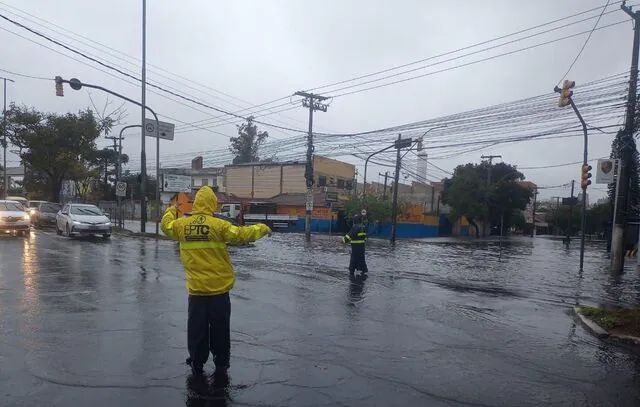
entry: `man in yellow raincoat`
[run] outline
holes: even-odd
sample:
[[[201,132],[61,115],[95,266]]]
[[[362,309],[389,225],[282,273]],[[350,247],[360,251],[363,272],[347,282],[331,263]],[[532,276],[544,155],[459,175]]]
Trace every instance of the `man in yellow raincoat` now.
[[[192,209],[192,216],[185,218],[177,218],[177,207],[173,206],[167,209],[161,222],[163,232],[169,237],[180,242],[180,257],[186,273],[186,284],[189,295],[188,309],[187,337],[189,356],[187,360],[194,374],[202,374],[204,365],[208,359],[209,351],[212,353],[217,373],[225,373],[229,367],[230,355],[230,300],[229,293],[235,282],[235,275],[225,243],[246,244],[271,234],[270,228],[263,224],[241,227],[235,226],[229,222],[212,216],[218,207],[217,197],[211,187],[205,186],[197,192]]]

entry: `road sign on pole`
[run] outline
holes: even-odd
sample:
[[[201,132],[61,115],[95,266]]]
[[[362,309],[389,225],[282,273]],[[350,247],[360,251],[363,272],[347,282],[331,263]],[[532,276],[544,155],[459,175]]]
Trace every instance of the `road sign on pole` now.
[[[172,123],[170,123],[159,121],[159,135],[156,134],[156,123],[155,119],[149,119],[145,119],[145,124],[144,129],[146,137],[152,137],[154,138],[158,136],[161,139],[170,140],[170,141],[174,140],[174,135],[175,125]]]
[[[176,193],[181,192],[191,192],[191,177],[189,176],[168,174],[163,174],[162,176],[163,180],[162,189],[165,192],[172,192]]]
[[[314,203],[313,194],[311,190],[308,190],[308,191],[306,195],[306,208],[304,208],[308,211],[312,211]]]
[[[116,183],[116,196],[119,197],[126,197],[127,185],[127,183],[125,182],[120,181]]]

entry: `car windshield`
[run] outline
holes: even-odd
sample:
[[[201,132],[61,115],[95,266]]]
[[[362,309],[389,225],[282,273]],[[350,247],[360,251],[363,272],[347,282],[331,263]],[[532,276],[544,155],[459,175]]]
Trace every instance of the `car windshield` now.
[[[50,203],[46,203],[41,205],[40,211],[46,213],[56,213],[60,211],[61,207],[61,205]]]
[[[4,203],[0,203],[0,211],[11,211],[22,212],[25,210],[24,209],[22,205],[18,203],[8,202],[2,202]]]
[[[37,208],[40,203],[41,202],[35,201],[30,201],[29,203],[29,207],[32,208]]]
[[[72,206],[71,209],[70,213],[74,215],[95,216],[103,216],[103,215],[102,211],[98,208],[93,206]]]

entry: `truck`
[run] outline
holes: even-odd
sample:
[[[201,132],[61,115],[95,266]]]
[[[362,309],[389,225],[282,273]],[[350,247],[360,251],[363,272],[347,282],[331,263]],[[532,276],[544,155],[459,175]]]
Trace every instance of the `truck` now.
[[[280,232],[291,231],[295,231],[298,220],[298,215],[291,215],[277,214],[277,209],[276,204],[260,202],[247,202],[245,203],[240,202],[236,203],[222,204],[220,214],[227,217],[235,220],[240,224],[250,225],[260,223],[266,224],[271,228]]]

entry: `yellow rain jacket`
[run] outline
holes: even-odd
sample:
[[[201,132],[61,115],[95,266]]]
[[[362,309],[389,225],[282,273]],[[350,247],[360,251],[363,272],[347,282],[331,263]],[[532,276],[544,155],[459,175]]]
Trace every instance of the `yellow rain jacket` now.
[[[218,206],[217,197],[210,187],[204,186],[197,192],[192,209],[192,216],[184,218],[177,218],[177,209],[173,206],[167,209],[161,222],[163,232],[169,237],[180,242],[180,257],[186,273],[186,285],[190,295],[219,295],[230,291],[235,283],[235,275],[225,243],[244,244],[260,239],[271,232],[268,226],[260,224],[244,227],[235,226],[229,222],[212,216]]]

